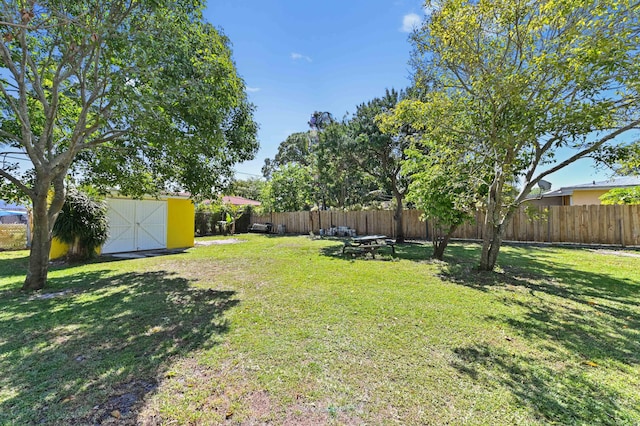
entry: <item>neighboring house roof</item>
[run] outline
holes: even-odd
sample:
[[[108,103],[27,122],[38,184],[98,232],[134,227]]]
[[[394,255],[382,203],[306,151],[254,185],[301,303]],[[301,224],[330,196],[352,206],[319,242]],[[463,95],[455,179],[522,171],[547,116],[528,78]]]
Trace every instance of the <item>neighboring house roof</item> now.
[[[182,199],[191,197],[191,194],[187,192],[171,192],[163,191],[157,194],[153,195],[144,195],[141,197],[134,197],[127,195],[122,195],[118,189],[110,189],[107,194],[107,198],[133,199],[152,199],[161,200],[169,198],[180,198]]]
[[[563,187],[557,190],[548,192],[541,195],[542,198],[554,197],[572,195],[574,191],[587,190],[608,190],[616,188],[627,187],[640,186],[640,177],[624,177],[598,182],[594,181],[591,183],[565,187]]]
[[[258,201],[249,199],[243,197],[235,196],[223,196],[222,198],[222,202],[226,204],[229,204],[239,206],[250,205],[255,206],[259,206],[262,204]]]
[[[184,192],[163,192],[161,193],[161,197],[165,197],[182,198],[191,198],[191,193],[182,191]]]

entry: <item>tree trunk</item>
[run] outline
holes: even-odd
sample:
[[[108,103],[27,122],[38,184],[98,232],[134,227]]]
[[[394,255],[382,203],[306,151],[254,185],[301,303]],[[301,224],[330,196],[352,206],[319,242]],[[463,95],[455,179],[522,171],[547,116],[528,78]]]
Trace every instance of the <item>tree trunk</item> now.
[[[487,201],[487,209],[484,227],[482,249],[479,268],[482,271],[493,271],[497,258],[502,240],[502,236],[504,227],[504,222],[501,218],[501,212],[503,180],[501,173],[496,178],[489,189]]]
[[[396,208],[395,212],[394,217],[396,228],[396,243],[405,243],[405,238],[403,222],[403,194],[397,191],[394,191],[396,202]]]
[[[436,234],[434,229],[433,243],[434,249],[432,256],[432,258],[439,260],[443,260],[445,250],[452,236],[456,229],[457,229],[458,225],[454,225],[448,230],[444,237],[439,238]]]
[[[46,286],[49,262],[53,225],[64,203],[65,197],[64,174],[60,173],[51,178],[50,175],[36,176],[36,187],[32,195],[33,211],[33,231],[28,270],[22,289],[27,291],[40,290]],[[50,200],[48,196],[51,190],[52,196]]]
[[[495,267],[501,246],[507,226],[512,219],[517,207],[513,205],[506,208],[506,212],[501,212],[501,207],[498,203],[493,209],[492,220],[486,220],[485,225],[483,239],[483,244],[479,269],[483,271],[493,271]],[[489,218],[489,212],[486,217]]]
[[[485,227],[485,233],[483,237],[483,244],[479,269],[482,271],[493,271],[495,267],[502,241],[504,225],[502,224],[495,226],[491,224]]]
[[[491,269],[490,270],[494,269],[497,262],[498,255],[500,250],[503,237],[503,232],[504,226],[500,226],[492,242],[488,255],[488,264]]]
[[[434,242],[434,250],[432,255],[432,259],[443,260],[445,250],[448,244],[449,240],[450,239],[446,236]]]
[[[47,208],[47,199],[46,194],[43,196],[39,196],[33,199],[33,229],[32,238],[27,275],[24,283],[22,289],[28,291],[39,290],[45,287],[47,279],[51,242],[51,233],[49,223],[49,218]]]
[[[91,258],[90,253],[88,247],[81,242],[80,238],[76,237],[74,241],[70,246],[67,255],[67,259],[72,260],[85,260]]]
[[[485,220],[483,235],[482,248],[480,258],[480,262],[479,269],[483,271],[489,271],[493,270],[493,266],[490,266],[489,258],[489,254],[491,247],[494,235],[494,229],[490,221],[488,211]]]

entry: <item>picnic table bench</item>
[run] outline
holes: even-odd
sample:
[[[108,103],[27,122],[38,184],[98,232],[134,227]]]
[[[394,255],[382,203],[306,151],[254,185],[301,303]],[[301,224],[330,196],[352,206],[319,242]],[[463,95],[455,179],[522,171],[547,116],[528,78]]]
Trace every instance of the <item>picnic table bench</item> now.
[[[353,238],[344,242],[342,253],[344,256],[348,251],[350,252],[365,255],[369,252],[375,260],[375,255],[381,247],[390,247],[393,255],[395,255],[395,240],[389,239],[383,235],[371,235],[373,236],[368,236]]]

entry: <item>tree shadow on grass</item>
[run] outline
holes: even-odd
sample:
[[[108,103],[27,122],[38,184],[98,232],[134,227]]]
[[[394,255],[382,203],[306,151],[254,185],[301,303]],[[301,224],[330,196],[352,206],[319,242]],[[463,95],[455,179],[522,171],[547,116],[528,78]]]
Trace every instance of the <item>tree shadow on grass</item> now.
[[[152,392],[167,374],[173,358],[197,349],[207,348],[220,342],[228,327],[224,312],[238,303],[233,291],[217,291],[192,288],[188,280],[164,271],[107,275],[109,271],[101,270],[49,279],[51,293],[31,294],[6,291],[0,295],[0,368],[3,373],[0,379],[0,424],[97,424],[118,418],[118,424],[135,424],[138,409],[147,393]]]
[[[481,272],[477,270],[480,245],[454,243],[447,249],[444,262],[439,262],[441,279],[493,295],[498,302],[512,309],[510,314],[489,314],[485,320],[512,335],[508,340],[467,345],[454,349],[451,365],[489,391],[498,387],[508,390],[520,406],[528,407],[539,421],[561,424],[638,424],[640,420],[640,398],[629,383],[638,383],[637,374],[640,358],[640,279],[630,275],[617,275],[613,270],[586,271],[570,265],[572,255],[598,256],[583,249],[576,249],[565,257],[554,248],[539,247],[505,246],[500,255],[498,272]],[[429,243],[396,246],[396,258],[417,261],[427,261],[433,250]],[[352,260],[342,256],[342,244],[323,248],[321,254],[338,259]]]
[[[574,424],[637,424],[637,407],[630,406],[629,401],[625,404],[623,396],[610,384],[602,382],[590,376],[583,368],[554,368],[541,362],[538,358],[519,354],[515,355],[504,349],[485,344],[478,344],[455,349],[452,364],[455,368],[486,388],[504,387],[516,398],[520,406],[524,405],[532,410],[536,419],[542,423],[561,424],[565,425]]]
[[[636,375],[640,359],[640,282],[631,278],[620,278],[606,271],[590,272],[572,268],[544,248],[518,248],[501,253],[499,261],[503,272],[482,273],[463,263],[451,263],[443,267],[442,278],[481,291],[492,292],[502,304],[513,307],[518,314],[495,314],[485,318],[519,337],[533,352],[510,352],[498,345],[479,344],[457,348],[454,352],[457,357],[453,364],[460,371],[489,386],[501,385],[506,388],[523,404],[531,408],[542,420],[566,424],[584,423],[595,424],[634,424],[640,419],[640,398],[621,385]]]
[[[407,260],[417,262],[439,262],[431,257],[433,252],[433,245],[428,241],[407,241],[407,242],[395,245],[395,254],[392,254],[391,248],[383,248],[379,251],[381,260]],[[477,263],[478,245],[471,243],[452,243],[447,249],[445,256],[445,261],[451,265],[460,264],[468,265],[470,269]],[[333,238],[337,244],[325,247],[320,250],[321,255],[340,260],[351,261],[364,258],[361,256],[354,256],[350,254],[343,255],[342,250],[345,239]],[[366,259],[371,259],[369,255]],[[323,238],[326,240],[332,238]]]

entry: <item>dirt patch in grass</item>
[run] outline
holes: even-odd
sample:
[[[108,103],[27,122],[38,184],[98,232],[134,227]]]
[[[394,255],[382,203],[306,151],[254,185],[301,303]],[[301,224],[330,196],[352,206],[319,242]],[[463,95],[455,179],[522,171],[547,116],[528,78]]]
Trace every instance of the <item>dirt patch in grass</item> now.
[[[638,253],[634,253],[626,251],[609,250],[605,250],[602,249],[598,250],[590,250],[593,252],[598,254],[607,255],[626,257],[635,257],[640,258],[640,252]]]
[[[28,301],[37,300],[43,300],[50,299],[67,296],[67,295],[72,294],[76,291],[71,289],[67,289],[59,292],[54,292],[38,293],[29,297]]]
[[[163,425],[170,419],[180,424],[203,423],[217,424],[226,423],[248,425],[275,424],[293,426],[309,426],[323,424],[358,424],[363,423],[351,407],[338,407],[325,400],[319,401],[311,400],[302,395],[295,395],[283,402],[267,390],[257,388],[251,372],[236,361],[225,362],[217,367],[203,365],[195,357],[183,360],[170,371],[158,388],[158,395],[152,398],[140,411],[135,424],[150,425]],[[206,419],[189,417],[188,411],[195,407],[202,413],[206,413]],[[172,412],[164,413],[168,401],[162,401],[170,394],[174,407]]]
[[[233,238],[233,239],[218,240],[214,240],[196,241],[195,244],[196,246],[200,245],[204,246],[217,245],[234,244],[239,243],[246,242],[246,240],[242,240]]]
[[[158,386],[154,381],[135,380],[115,388],[112,396],[102,404],[93,407],[94,413],[91,417],[91,422],[95,424],[108,425],[112,424],[116,425],[134,425],[138,424],[138,412],[142,405],[147,394],[154,391]]]
[[[348,418],[331,407],[327,409],[328,404],[322,404],[310,402],[306,402],[301,399],[284,407],[275,403],[267,391],[261,390],[248,393],[241,398],[240,405],[246,410],[246,414],[239,420],[242,424],[255,425],[268,423],[270,422],[287,426],[310,426],[322,424],[329,424],[331,418],[342,424],[354,424],[358,423],[357,419]],[[233,419],[233,415],[227,419]]]

